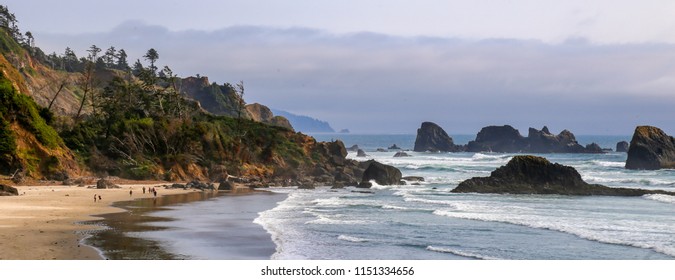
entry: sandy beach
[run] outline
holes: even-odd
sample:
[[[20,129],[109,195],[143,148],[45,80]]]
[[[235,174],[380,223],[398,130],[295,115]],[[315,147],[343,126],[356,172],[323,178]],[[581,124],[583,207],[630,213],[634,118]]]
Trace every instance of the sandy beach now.
[[[108,213],[123,212],[124,210],[111,205],[116,202],[153,197],[150,193],[143,194],[142,187],[158,186],[158,184],[130,184],[122,185],[120,189],[90,189],[85,187],[69,186],[17,186],[20,195],[0,197],[0,260],[47,260],[51,259],[66,260],[78,260],[101,259],[98,251],[91,247],[82,244],[81,240],[87,236],[86,230],[98,229],[96,226],[83,224],[78,222],[102,219],[94,216]],[[192,192],[195,190],[171,189],[157,188],[159,196]],[[94,201],[94,194],[101,196],[101,200]],[[128,193],[132,190],[133,194]]]

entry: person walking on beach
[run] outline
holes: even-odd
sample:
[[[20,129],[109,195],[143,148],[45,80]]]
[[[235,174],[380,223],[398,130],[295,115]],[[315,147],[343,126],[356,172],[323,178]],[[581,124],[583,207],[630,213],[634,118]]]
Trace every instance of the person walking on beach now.
[[[155,198],[157,196],[157,192],[153,187],[153,192]]]
[[[130,189],[129,193],[130,195],[131,197],[133,192],[131,189]]]
[[[144,186],[142,189],[143,194],[145,194],[146,190],[146,189]]]
[[[101,201],[102,199],[100,195],[98,195],[98,200]]]
[[[97,196],[98,195],[94,194],[94,202],[98,201],[97,200]]]

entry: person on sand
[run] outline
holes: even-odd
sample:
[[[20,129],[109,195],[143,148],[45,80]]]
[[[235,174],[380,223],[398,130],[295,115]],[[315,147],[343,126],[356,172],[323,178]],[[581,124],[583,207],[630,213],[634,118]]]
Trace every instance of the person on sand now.
[[[129,192],[130,196],[132,196],[133,191],[131,189]]]
[[[146,190],[146,189],[144,186],[142,189],[143,194],[145,194]]]
[[[98,195],[94,194],[94,202],[98,201],[97,200],[97,196]]]
[[[157,195],[157,191],[155,190],[154,189],[153,187],[153,193],[155,198]]]
[[[98,195],[98,200],[101,201],[102,199],[100,195]]]

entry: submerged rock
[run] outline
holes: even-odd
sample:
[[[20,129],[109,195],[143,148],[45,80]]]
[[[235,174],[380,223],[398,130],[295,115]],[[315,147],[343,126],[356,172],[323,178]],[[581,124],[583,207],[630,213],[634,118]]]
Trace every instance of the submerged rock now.
[[[675,168],[675,138],[667,134],[659,128],[650,126],[638,126],[633,135],[628,151],[628,155],[625,167],[627,169],[636,169],[653,170],[665,168]]]
[[[418,129],[413,151],[418,152],[423,152],[427,151],[436,152],[455,152],[462,151],[462,146],[455,145],[452,138],[438,125],[432,122],[423,122],[420,128]]]
[[[406,153],[406,152],[400,151],[396,153],[393,157],[409,157],[412,156]]]
[[[357,157],[365,157],[369,156],[361,149],[358,149],[357,153]]]
[[[621,141],[616,144],[616,152],[625,152],[627,153],[629,149],[629,143],[625,141]]]
[[[15,188],[7,185],[1,184],[0,185],[0,196],[17,196],[18,194],[18,190]]]
[[[639,196],[652,193],[667,194],[673,195],[675,193],[657,190],[632,189],[624,188],[613,188],[596,184],[589,184],[583,181],[579,173],[574,168],[550,162],[545,158],[534,156],[515,156],[507,165],[500,167],[491,173],[490,177],[475,177],[462,182],[451,192],[458,193],[498,193],[521,194],[548,194],[571,195],[600,195],[623,196]]]

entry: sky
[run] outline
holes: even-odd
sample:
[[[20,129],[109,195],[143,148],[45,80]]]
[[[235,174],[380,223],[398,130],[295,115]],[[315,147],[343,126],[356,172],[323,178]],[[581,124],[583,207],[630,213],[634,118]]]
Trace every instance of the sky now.
[[[108,46],[126,49],[132,62],[154,47],[160,54],[158,64],[170,66],[180,76],[201,74],[218,83],[245,81],[247,103],[259,102],[271,107],[328,121],[336,129],[348,128],[355,133],[414,133],[423,121],[435,121],[450,134],[475,134],[483,126],[510,124],[526,135],[528,127],[542,128],[545,124],[555,133],[567,128],[576,134],[631,135],[636,125],[655,125],[675,135],[675,1],[555,1],[501,0],[445,1],[353,0],[331,1],[310,0],[174,1],[94,1],[72,0],[49,1],[4,0],[4,4],[17,16],[22,31],[32,31],[38,46],[48,53],[60,53],[70,46],[81,57],[92,43],[105,50]]]

